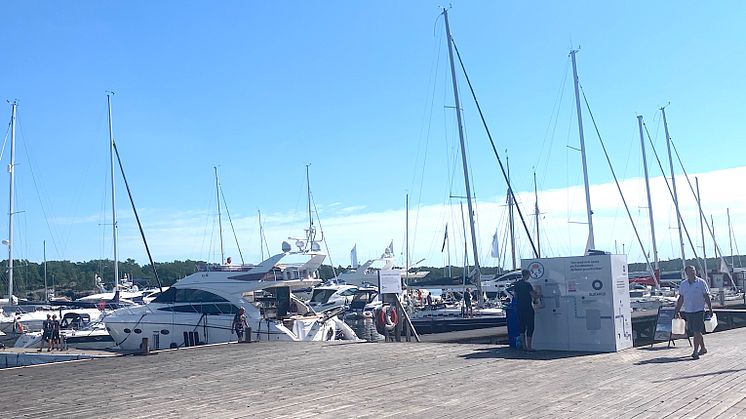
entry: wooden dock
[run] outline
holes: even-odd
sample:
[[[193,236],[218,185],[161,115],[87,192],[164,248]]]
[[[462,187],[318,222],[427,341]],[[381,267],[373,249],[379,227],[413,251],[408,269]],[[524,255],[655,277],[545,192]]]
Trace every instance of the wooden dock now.
[[[666,349],[666,344],[632,349],[619,353],[584,355],[572,353],[542,352],[526,353],[495,345],[415,343],[366,343],[358,344],[268,343],[230,344],[161,352],[155,355],[115,357],[31,367],[0,370],[0,381],[5,383],[0,398],[4,417],[207,417],[214,418],[397,417],[434,417],[641,418],[678,417],[729,418],[746,417],[746,329],[737,329],[706,335],[709,353],[697,361],[688,358],[691,350],[685,341],[677,341],[677,347]]]

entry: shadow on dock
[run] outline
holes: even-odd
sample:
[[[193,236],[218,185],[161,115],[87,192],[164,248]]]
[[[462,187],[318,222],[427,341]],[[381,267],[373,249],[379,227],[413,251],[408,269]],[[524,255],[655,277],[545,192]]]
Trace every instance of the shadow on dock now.
[[[561,359],[582,357],[592,355],[592,353],[579,352],[547,351],[534,351],[530,352],[507,347],[501,347],[497,348],[481,348],[475,349],[470,353],[458,356],[465,359],[510,359],[533,360],[545,361]]]

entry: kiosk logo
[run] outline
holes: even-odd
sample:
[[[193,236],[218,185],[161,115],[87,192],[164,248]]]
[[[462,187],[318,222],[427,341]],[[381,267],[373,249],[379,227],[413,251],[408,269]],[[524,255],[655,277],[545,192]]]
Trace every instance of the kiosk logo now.
[[[598,291],[599,290],[603,287],[603,285],[602,281],[598,280],[594,280],[592,283],[592,285],[593,289]]]
[[[541,278],[544,274],[544,269],[543,265],[539,262],[533,262],[528,266],[528,270],[531,278],[536,279]]]

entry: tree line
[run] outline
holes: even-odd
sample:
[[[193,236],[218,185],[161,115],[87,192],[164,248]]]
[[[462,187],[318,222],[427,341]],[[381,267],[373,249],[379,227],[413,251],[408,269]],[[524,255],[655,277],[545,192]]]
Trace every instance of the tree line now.
[[[74,298],[95,292],[95,276],[100,276],[109,290],[114,282],[113,261],[108,259],[99,259],[83,262],[59,261],[47,261],[46,266],[47,287],[54,288],[58,297],[63,295]],[[44,263],[37,263],[24,259],[14,260],[14,295],[30,299],[42,299],[44,291]],[[195,272],[198,265],[206,263],[202,261],[188,260],[181,261],[177,260],[172,262],[156,262],[156,270],[163,286],[170,286],[178,280]],[[141,288],[158,286],[151,264],[140,265],[133,259],[127,259],[119,262],[120,277],[126,275]],[[448,267],[422,267],[417,270],[430,272],[424,279],[447,278],[449,271]],[[322,265],[319,270],[320,279],[329,279],[349,268],[339,266],[333,269],[331,265]],[[1,261],[0,266],[3,279],[0,283],[0,296],[5,297],[8,291],[7,261]],[[681,261],[676,259],[661,262],[661,271],[681,271]],[[707,263],[708,270],[717,270],[720,266],[720,259],[708,258]],[[499,267],[481,267],[482,274],[489,275],[503,271]],[[645,264],[634,263],[629,265],[629,272],[646,270]],[[463,267],[452,267],[451,271],[454,277],[462,275]],[[736,256],[734,264],[740,267],[741,256]],[[687,264],[697,265],[696,260],[687,260]],[[731,257],[726,257],[728,264]]]

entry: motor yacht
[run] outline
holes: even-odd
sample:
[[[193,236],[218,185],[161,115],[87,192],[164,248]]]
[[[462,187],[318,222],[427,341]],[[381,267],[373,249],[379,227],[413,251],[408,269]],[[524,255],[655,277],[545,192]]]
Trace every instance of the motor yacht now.
[[[234,341],[238,339],[232,329],[233,319],[239,308],[244,308],[252,340],[319,341],[344,340],[358,340],[353,331],[336,317],[337,311],[318,313],[292,294],[293,289],[306,288],[320,283],[317,270],[326,256],[315,242],[308,246],[298,241],[299,251],[291,252],[290,245],[284,242],[282,252],[258,264],[244,269],[211,265],[199,266],[196,272],[178,281],[147,305],[116,310],[105,318],[104,322],[116,345],[123,351],[136,351],[141,349],[144,342],[152,349],[176,348],[193,345]]]

